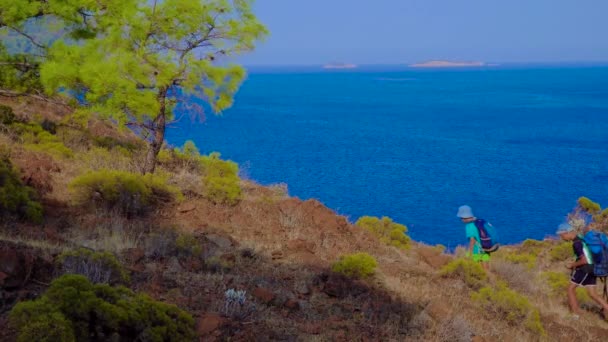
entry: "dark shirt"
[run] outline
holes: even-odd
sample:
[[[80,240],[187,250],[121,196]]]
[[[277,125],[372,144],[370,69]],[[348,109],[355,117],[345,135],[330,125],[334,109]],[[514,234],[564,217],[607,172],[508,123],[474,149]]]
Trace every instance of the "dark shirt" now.
[[[583,240],[579,237],[577,236],[573,241],[573,250],[576,257],[576,261],[579,261],[584,255],[585,257],[584,249],[584,245]],[[589,264],[590,260],[587,260],[587,264],[576,267],[576,269],[584,269],[584,270],[592,272],[593,270],[593,265]]]

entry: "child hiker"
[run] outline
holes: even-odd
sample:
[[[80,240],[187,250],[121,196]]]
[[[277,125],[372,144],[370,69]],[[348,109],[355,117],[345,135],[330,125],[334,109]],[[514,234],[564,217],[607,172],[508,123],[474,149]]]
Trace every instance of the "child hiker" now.
[[[593,272],[593,261],[591,253],[589,249],[584,242],[582,238],[570,224],[566,223],[560,224],[556,233],[565,241],[572,241],[573,250],[576,258],[574,262],[568,264],[567,267],[572,270],[569,286],[567,290],[568,302],[571,310],[576,316],[582,313],[576,298],[576,288],[580,286],[584,287],[587,291],[590,297],[596,302],[602,306],[604,318],[608,320],[608,303],[601,298],[597,293],[595,289],[596,283],[596,277]]]

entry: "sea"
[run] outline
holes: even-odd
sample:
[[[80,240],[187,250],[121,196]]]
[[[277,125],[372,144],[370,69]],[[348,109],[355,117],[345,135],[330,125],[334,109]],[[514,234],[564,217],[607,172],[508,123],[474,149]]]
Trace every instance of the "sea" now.
[[[456,217],[458,206],[471,205],[476,216],[490,221],[498,232],[503,244],[550,237],[582,195],[608,207],[608,67],[588,65],[517,65],[459,69],[416,69],[398,66],[378,66],[344,70],[325,70],[319,67],[251,67],[248,77],[235,97],[235,105],[218,116],[206,109],[204,119],[193,119],[191,102],[177,108],[178,121],[168,127],[167,142],[179,147],[187,140],[193,140],[203,153],[220,152],[222,157],[238,163],[243,177],[265,185],[286,183],[290,195],[305,199],[315,198],[353,222],[362,216],[387,216],[408,227],[408,233],[413,239],[430,244],[442,244],[451,249],[466,242],[463,224]]]

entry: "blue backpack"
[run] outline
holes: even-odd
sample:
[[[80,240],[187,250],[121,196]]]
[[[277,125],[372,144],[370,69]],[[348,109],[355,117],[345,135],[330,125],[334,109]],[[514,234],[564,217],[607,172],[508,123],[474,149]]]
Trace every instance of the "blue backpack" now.
[[[608,237],[604,233],[596,231],[591,230],[584,235],[583,239],[585,243],[588,247],[593,257],[594,271],[595,276],[600,277],[604,277],[608,276]]]
[[[480,239],[480,244],[483,251],[487,253],[491,253],[497,251],[499,247],[498,238],[493,226],[488,222],[482,219],[477,219],[473,222],[478,230]]]

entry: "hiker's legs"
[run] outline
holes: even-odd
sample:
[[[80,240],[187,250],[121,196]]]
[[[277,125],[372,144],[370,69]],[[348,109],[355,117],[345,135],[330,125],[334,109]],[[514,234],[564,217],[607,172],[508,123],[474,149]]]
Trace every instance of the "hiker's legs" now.
[[[596,302],[602,306],[604,315],[608,320],[608,303],[597,293],[595,289],[597,287],[593,286],[587,286],[585,287],[590,297]]]
[[[570,309],[573,313],[580,314],[581,310],[578,304],[576,297],[576,289],[578,285],[573,283],[570,283],[568,288],[567,291],[568,298],[568,302]]]
[[[486,262],[481,262],[481,265],[485,271],[489,272],[490,271],[490,267],[489,262],[485,261]]]

